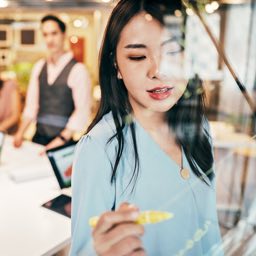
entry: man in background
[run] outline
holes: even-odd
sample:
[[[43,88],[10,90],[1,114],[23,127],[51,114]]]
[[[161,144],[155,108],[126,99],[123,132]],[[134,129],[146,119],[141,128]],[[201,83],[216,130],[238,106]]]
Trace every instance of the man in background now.
[[[73,136],[74,132],[78,132],[84,130],[87,121],[90,113],[90,96],[91,82],[87,71],[82,63],[78,63],[74,58],[72,53],[64,50],[66,25],[57,17],[52,15],[47,15],[41,19],[42,32],[48,51],[48,56],[44,59],[39,60],[35,65],[32,72],[27,93],[25,108],[23,114],[23,120],[14,138],[14,146],[19,148],[22,144],[23,136],[32,121],[36,121],[36,131],[32,141],[46,146],[45,150],[62,145],[71,140]]]

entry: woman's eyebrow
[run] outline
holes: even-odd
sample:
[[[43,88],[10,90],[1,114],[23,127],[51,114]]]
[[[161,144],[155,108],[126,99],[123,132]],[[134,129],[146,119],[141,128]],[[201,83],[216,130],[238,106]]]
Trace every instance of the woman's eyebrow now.
[[[130,49],[142,48],[146,48],[148,47],[144,44],[129,44],[127,45],[123,48]],[[161,45],[162,46],[168,43],[180,40],[180,37],[175,37],[177,36],[173,37],[172,37],[162,42]]]
[[[124,47],[125,48],[130,49],[143,48],[147,48],[146,45],[142,44],[129,44]]]
[[[161,43],[161,46],[165,46],[163,45],[167,44],[171,42],[176,42],[174,41],[178,42],[180,42],[178,41],[182,38],[178,37],[174,36],[176,37],[172,37],[166,40]]]

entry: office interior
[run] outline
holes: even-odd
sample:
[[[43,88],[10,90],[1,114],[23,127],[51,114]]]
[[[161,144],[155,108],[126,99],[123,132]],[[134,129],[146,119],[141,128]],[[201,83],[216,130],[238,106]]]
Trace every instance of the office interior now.
[[[244,87],[239,86],[223,57],[217,50],[201,22],[193,11],[187,7],[186,41],[190,42],[187,59],[193,59],[194,68],[203,82],[206,95],[206,110],[211,129],[215,159],[217,207],[225,255],[256,255],[256,90],[256,2],[252,0],[209,0],[203,11],[206,22],[235,74]],[[105,0],[78,0],[74,1],[58,0],[0,0],[0,66],[1,78],[17,80],[21,100],[24,107],[29,79],[33,64],[45,55],[45,48],[40,31],[40,21],[43,16],[50,13],[59,16],[67,25],[67,37],[66,48],[71,50],[76,58],[87,66],[92,82],[91,96],[93,100],[91,121],[95,114],[100,100],[100,92],[98,76],[98,56],[105,27],[110,14],[117,1]],[[13,134],[6,135],[1,154],[0,171],[0,197],[1,203],[0,226],[0,255],[67,255],[70,242],[70,219],[41,207],[42,204],[60,193],[59,185],[46,156],[39,156],[40,146],[30,142],[35,128],[33,124],[25,136],[27,140],[20,152],[15,150],[11,144]],[[182,14],[177,10],[176,17]],[[82,134],[76,134],[78,139]]]

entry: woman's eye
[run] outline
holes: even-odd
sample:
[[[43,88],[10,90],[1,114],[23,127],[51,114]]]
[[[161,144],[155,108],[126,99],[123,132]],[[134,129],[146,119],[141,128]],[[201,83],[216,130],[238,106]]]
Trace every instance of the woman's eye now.
[[[143,56],[131,56],[127,58],[131,59],[129,60],[139,61],[143,60],[147,57]]]
[[[166,50],[165,54],[168,55],[176,55],[181,53],[182,52],[182,48],[180,46],[179,48],[171,49]]]
[[[181,49],[177,49],[175,50],[171,50],[166,52],[166,55],[177,55],[177,54],[181,53],[182,50]]]

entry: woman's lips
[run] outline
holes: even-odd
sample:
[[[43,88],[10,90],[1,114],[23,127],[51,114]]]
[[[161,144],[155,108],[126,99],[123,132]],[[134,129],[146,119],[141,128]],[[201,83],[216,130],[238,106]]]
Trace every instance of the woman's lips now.
[[[167,98],[171,95],[173,91],[173,87],[157,87],[150,90],[147,90],[147,93],[148,91],[150,97],[156,100],[163,100]]]

